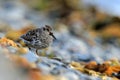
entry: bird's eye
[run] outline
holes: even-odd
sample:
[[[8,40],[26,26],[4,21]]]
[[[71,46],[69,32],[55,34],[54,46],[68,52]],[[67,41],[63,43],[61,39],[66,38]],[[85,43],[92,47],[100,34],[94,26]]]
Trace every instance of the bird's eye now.
[[[45,31],[46,30],[43,26],[43,30]]]
[[[50,29],[47,29],[47,31],[50,31]]]

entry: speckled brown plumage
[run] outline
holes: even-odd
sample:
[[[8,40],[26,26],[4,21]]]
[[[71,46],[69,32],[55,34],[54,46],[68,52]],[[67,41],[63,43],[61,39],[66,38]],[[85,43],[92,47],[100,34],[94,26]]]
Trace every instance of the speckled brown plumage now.
[[[28,47],[30,49],[35,49],[36,51],[37,54],[37,50],[46,48],[50,46],[50,45],[53,41],[53,39],[56,39],[52,32],[52,28],[50,26],[46,25],[45,27],[34,29],[29,31],[25,34],[21,36],[21,38]]]

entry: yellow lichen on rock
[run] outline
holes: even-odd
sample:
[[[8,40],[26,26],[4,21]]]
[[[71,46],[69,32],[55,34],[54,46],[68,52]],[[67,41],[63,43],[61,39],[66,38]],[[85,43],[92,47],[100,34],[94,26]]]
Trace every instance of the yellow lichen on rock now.
[[[0,45],[3,46],[9,46],[18,47],[18,45],[13,41],[4,37],[0,39]]]
[[[28,31],[35,28],[35,26],[33,25],[29,25],[19,30],[12,30],[6,33],[5,37],[6,37],[12,40],[17,41],[19,40],[20,36],[24,34]]]

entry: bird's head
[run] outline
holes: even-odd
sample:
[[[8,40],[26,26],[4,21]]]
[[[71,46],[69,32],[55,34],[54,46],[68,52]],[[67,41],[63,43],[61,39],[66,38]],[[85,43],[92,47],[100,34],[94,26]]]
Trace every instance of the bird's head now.
[[[53,29],[49,26],[47,25],[46,24],[44,28],[43,26],[43,30],[48,32],[50,36],[52,36],[55,40],[56,38],[53,33],[52,30]]]

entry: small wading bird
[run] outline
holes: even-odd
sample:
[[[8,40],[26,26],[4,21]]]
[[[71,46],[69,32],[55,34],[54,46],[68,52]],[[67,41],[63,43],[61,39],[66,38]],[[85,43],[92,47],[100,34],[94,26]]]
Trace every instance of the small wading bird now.
[[[52,32],[52,28],[50,26],[46,25],[45,26],[45,27],[34,29],[29,31],[25,34],[20,37],[24,42],[26,45],[30,50],[34,49],[35,50],[37,55],[38,55],[38,50],[46,48],[50,46],[50,45],[53,41],[53,39],[56,39]]]

